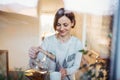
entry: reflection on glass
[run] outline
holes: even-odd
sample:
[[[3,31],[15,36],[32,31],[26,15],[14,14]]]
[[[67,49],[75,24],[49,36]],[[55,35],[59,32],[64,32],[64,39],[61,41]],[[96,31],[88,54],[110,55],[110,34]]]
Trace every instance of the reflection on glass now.
[[[26,75],[29,79],[34,80],[48,80],[49,76],[48,78],[48,66],[46,60],[46,56],[44,56],[44,58],[42,60],[38,59],[33,59],[32,63],[33,61],[32,65],[33,64],[32,68],[25,71],[25,77]]]

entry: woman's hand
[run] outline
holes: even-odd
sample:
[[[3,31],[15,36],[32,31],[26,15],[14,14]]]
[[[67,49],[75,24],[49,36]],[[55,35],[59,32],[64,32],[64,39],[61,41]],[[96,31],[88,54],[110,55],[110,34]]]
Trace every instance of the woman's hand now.
[[[66,77],[67,73],[67,70],[63,68],[60,69],[62,79]]]
[[[34,59],[37,58],[37,55],[39,51],[39,47],[31,47],[29,50],[29,57]]]
[[[47,51],[46,51],[39,46],[40,47],[31,47],[29,50],[29,54],[30,58],[34,59],[37,58],[37,54],[40,52],[44,54],[53,60],[55,60],[55,56],[49,52]]]

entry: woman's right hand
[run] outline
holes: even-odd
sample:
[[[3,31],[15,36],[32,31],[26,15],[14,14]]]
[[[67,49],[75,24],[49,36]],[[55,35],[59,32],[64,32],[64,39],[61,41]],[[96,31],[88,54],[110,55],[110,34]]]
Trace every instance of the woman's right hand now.
[[[29,57],[33,59],[37,58],[37,54],[39,53],[39,47],[31,47],[29,50]]]

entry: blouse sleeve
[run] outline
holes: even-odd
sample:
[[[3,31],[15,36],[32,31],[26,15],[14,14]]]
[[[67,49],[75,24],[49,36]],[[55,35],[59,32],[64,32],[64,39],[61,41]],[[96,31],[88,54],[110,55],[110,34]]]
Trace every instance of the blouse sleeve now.
[[[46,51],[50,50],[49,49],[50,44],[51,40],[49,40],[49,36],[48,38],[45,38],[41,45],[42,49],[44,49]],[[55,69],[55,62],[48,57],[46,57],[46,62],[48,67],[50,71]],[[37,58],[41,59],[42,61],[43,57],[47,56],[46,55],[40,52],[41,53],[39,53]]]
[[[75,55],[76,53],[74,63],[72,67],[68,68],[67,69],[67,75],[70,75],[76,72],[80,66],[81,61],[82,57],[82,53],[78,51],[82,49],[83,49],[82,44],[79,40],[77,43],[78,44],[73,45],[77,47],[75,47],[76,49],[76,51]]]
[[[45,38],[42,43],[41,46],[42,49],[46,51],[49,44],[48,45],[48,40],[49,39]],[[46,55],[40,52],[39,53],[37,57],[37,58],[41,59]]]

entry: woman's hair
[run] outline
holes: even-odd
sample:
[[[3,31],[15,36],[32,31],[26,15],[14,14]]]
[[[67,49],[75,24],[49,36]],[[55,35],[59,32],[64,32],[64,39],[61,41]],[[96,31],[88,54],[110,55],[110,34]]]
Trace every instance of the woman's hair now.
[[[54,20],[54,30],[56,30],[56,26],[58,22],[58,19],[62,17],[63,16],[65,16],[70,19],[70,21],[74,23],[74,25],[72,27],[73,29],[76,23],[75,17],[73,12],[63,9],[65,8],[61,8],[56,12]]]

